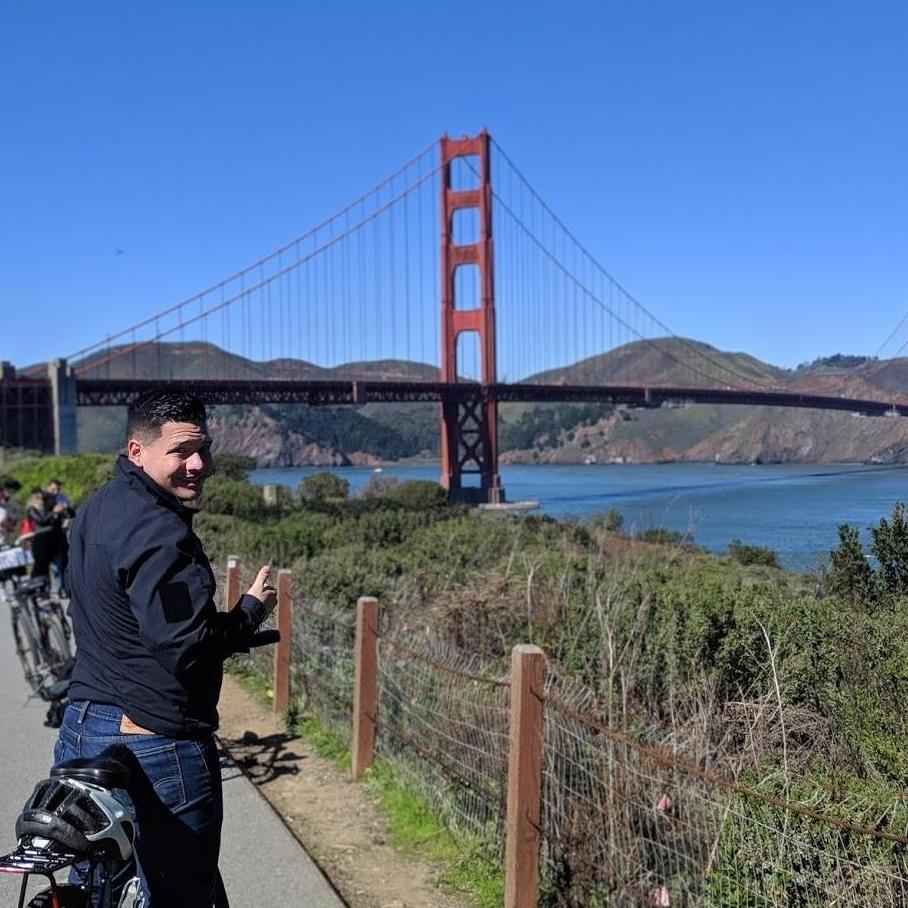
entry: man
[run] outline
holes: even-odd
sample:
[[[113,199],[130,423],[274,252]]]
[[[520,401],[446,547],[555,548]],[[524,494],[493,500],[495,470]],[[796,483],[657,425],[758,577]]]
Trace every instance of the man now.
[[[68,582],[77,650],[68,705],[55,750],[55,761],[98,755],[114,744],[132,772],[127,802],[134,809],[138,832],[135,851],[145,904],[158,908],[211,908],[215,898],[222,815],[222,794],[218,755],[214,739],[223,659],[256,643],[255,631],[275,606],[275,592],[268,584],[268,567],[263,567],[246,595],[228,612],[216,611],[214,573],[192,528],[193,506],[214,469],[204,405],[188,393],[150,390],[129,408],[126,453],[119,458],[114,478],[91,497],[72,524]],[[128,868],[121,869],[116,886],[128,879]]]
[[[53,569],[50,574],[52,589],[65,599],[68,595],[65,585],[65,576],[69,555],[69,545],[67,535],[68,523],[76,514],[70,498],[61,491],[61,482],[53,477],[44,488],[45,509],[53,516],[49,525],[49,537],[46,543],[49,557],[49,566]]]
[[[59,479],[53,478],[48,482],[45,491],[47,496],[50,500],[50,508],[60,504],[62,510],[70,512],[67,516],[74,516],[74,509],[71,501],[67,495],[62,492],[62,484]]]

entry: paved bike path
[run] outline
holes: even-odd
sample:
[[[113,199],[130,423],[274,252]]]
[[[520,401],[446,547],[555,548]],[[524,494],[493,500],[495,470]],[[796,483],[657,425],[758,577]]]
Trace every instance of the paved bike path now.
[[[292,904],[301,908],[343,908],[343,903],[333,891],[314,864],[252,784],[233,765],[224,765],[225,818],[221,866],[232,908],[260,908],[264,905]],[[43,727],[46,704],[28,698],[28,690],[14,649],[7,607],[0,603],[3,612],[0,616],[0,853],[5,853],[15,846],[14,824],[21,807],[37,781],[46,774],[51,762],[55,731]],[[18,887],[14,877],[0,873],[0,908],[15,906]]]

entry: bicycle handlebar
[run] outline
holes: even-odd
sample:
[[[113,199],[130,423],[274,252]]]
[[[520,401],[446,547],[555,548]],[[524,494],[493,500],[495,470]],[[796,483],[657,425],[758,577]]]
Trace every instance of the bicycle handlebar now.
[[[269,645],[279,642],[281,635],[279,631],[274,629],[255,632],[249,642],[250,649]]]

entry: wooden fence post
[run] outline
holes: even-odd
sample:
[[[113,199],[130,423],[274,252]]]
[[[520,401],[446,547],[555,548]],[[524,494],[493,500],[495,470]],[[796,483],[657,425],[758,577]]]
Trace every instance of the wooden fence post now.
[[[286,712],[289,706],[292,620],[291,571],[283,569],[278,571],[277,580],[277,613],[276,624],[281,637],[274,651],[274,690],[273,709],[275,713],[282,714]]]
[[[355,681],[353,705],[352,774],[354,780],[359,779],[372,764],[374,748],[377,705],[377,654],[379,607],[378,600],[372,597],[362,597],[358,600],[355,651]]]
[[[504,908],[535,908],[538,898],[542,769],[544,725],[542,694],[545,682],[545,658],[542,649],[532,645],[518,645],[512,649],[508,778],[505,837],[505,889]]]
[[[221,606],[223,611],[229,611],[235,606],[240,597],[241,571],[242,563],[239,555],[228,555],[225,589],[223,600]]]

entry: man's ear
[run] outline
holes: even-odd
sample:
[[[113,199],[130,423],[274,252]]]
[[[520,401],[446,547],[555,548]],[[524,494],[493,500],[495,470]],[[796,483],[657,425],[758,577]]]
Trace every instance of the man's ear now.
[[[139,467],[143,466],[142,460],[143,446],[142,442],[135,438],[131,438],[127,440],[126,451],[126,455],[130,462]]]

